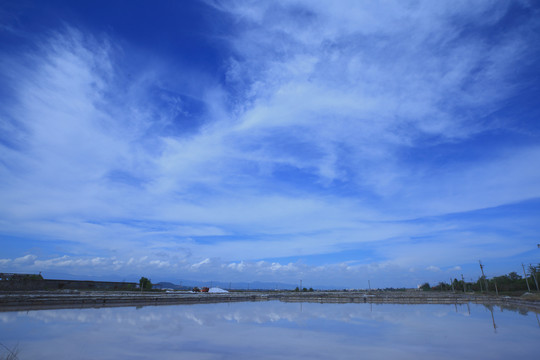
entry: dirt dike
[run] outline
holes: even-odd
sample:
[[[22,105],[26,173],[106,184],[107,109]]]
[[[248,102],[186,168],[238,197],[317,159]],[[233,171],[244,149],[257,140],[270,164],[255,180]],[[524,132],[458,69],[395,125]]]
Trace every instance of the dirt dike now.
[[[429,292],[416,291],[396,292],[380,292],[322,291],[308,292],[272,291],[212,293],[168,292],[128,292],[106,291],[71,291],[0,292],[0,312],[14,311],[75,308],[86,308],[185,304],[183,305],[210,303],[258,301],[307,302],[330,303],[364,303],[387,304],[457,304],[474,303],[486,305],[494,305],[512,308],[520,308],[540,313],[540,302],[537,297],[514,297],[467,293]]]

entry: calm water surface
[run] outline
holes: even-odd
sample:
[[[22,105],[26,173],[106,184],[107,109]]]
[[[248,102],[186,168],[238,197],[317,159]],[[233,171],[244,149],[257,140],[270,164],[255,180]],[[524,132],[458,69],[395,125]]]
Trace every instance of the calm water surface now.
[[[538,314],[521,310],[479,305],[396,305],[291,303],[273,302],[258,302],[114,308],[49,310],[0,313],[0,342],[10,348],[18,347],[18,359],[277,359],[457,359],[485,359],[540,358],[540,323]]]

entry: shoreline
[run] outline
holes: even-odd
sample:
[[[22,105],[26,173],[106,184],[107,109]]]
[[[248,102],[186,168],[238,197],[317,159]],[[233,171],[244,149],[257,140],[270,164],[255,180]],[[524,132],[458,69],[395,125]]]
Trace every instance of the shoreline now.
[[[468,293],[422,292],[369,292],[361,291],[353,292],[337,291],[297,292],[261,291],[251,292],[247,291],[223,293],[155,292],[77,291],[28,291],[24,292],[0,292],[0,312],[35,310],[89,308],[135,306],[176,305],[208,304],[215,303],[265,301],[337,303],[343,304],[348,303],[396,304],[412,305],[417,304],[461,304],[472,303],[525,309],[533,312],[540,313],[540,300],[536,297],[529,299],[525,297],[515,297]]]

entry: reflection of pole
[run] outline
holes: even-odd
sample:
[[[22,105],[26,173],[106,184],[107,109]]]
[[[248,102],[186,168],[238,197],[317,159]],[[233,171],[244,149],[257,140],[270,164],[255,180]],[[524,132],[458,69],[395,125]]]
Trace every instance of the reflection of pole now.
[[[531,292],[527,276],[525,270],[523,263],[522,262],[522,266],[526,282],[528,289],[529,292]]]
[[[489,308],[491,313],[492,319],[494,330],[495,334],[497,332],[496,329],[497,328],[494,318],[493,310],[491,306]]]
[[[470,312],[470,306],[468,302],[467,301],[468,315],[469,313],[469,317],[471,313]]]

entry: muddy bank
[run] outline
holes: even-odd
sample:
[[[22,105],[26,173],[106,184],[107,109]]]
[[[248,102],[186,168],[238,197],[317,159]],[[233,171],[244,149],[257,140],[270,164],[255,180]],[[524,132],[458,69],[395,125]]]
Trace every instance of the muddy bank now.
[[[526,309],[531,311],[540,312],[540,302],[537,297],[532,298],[524,297],[511,297],[466,293],[426,292],[417,291],[395,292],[311,292],[306,293],[269,291],[265,292],[196,293],[180,292],[163,293],[151,292],[146,293],[134,292],[88,291],[34,291],[30,292],[0,292],[0,311],[13,311],[47,309],[102,307],[137,306],[214,303],[227,302],[262,301],[276,300],[286,302],[352,303],[399,304],[457,304],[474,303]]]

